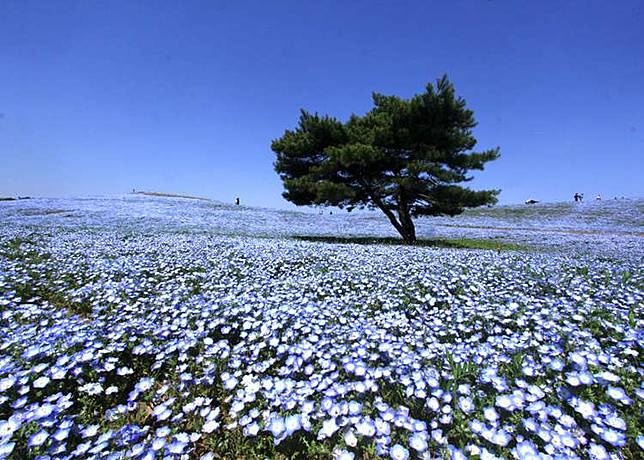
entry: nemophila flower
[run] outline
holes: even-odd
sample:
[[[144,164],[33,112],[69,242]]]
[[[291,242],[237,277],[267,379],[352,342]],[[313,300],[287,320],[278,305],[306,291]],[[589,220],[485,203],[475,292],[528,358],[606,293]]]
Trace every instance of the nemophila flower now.
[[[613,429],[606,429],[600,435],[603,440],[610,444],[614,446],[623,446],[626,442],[626,438],[623,433]]]
[[[247,436],[256,436],[260,430],[260,426],[256,422],[252,422],[244,427],[244,434]]]
[[[514,410],[515,406],[513,399],[510,396],[506,395],[501,395],[496,397],[496,406],[506,410],[510,411]]]
[[[21,426],[21,422],[15,417],[11,417],[7,420],[0,420],[0,439],[5,438],[10,438],[13,433],[19,430]]]
[[[605,382],[612,383],[617,383],[621,381],[621,378],[617,375],[609,371],[602,371],[597,374],[596,377],[601,380]]]
[[[427,423],[423,421],[418,420],[414,420],[411,427],[413,431],[418,432],[426,432],[427,430]],[[378,419],[376,422],[377,426],[378,424]]]
[[[592,384],[594,381],[594,379],[591,373],[587,371],[580,371],[578,375],[579,380],[581,384],[588,385]]]
[[[359,415],[362,409],[362,404],[356,401],[350,401],[348,404],[348,410],[349,414],[354,415]]]
[[[152,442],[151,446],[152,450],[157,451],[162,449],[166,446],[167,442],[166,442],[165,438],[155,438]]]
[[[538,458],[540,455],[536,445],[530,441],[523,441],[516,444],[515,450],[515,454],[520,460],[527,459]]]
[[[562,444],[567,447],[573,449],[577,448],[578,444],[579,444],[576,438],[571,435],[566,433],[562,433],[560,436]]]
[[[566,414],[565,414],[560,417],[559,417],[558,421],[561,426],[568,427],[568,428],[573,427],[576,425],[575,419],[572,417]]]
[[[632,401],[627,395],[623,389],[619,387],[609,386],[606,391],[607,395],[613,399],[626,404],[631,404]]]
[[[409,451],[399,444],[395,444],[390,448],[389,453],[390,457],[394,460],[407,460],[409,457]]]
[[[318,433],[318,439],[324,439],[332,436],[339,428],[336,422],[336,418],[331,418],[324,421],[321,428]]]
[[[440,429],[433,429],[431,433],[431,437],[436,443],[440,444],[444,444],[447,442],[447,438],[444,435],[442,430]]]
[[[150,389],[152,386],[154,382],[154,378],[142,378],[135,386],[135,390],[139,392],[144,392]]]
[[[345,433],[343,438],[346,445],[350,447],[354,447],[356,446],[358,441],[353,431],[351,430],[350,430]]]
[[[472,432],[477,434],[482,432],[484,428],[484,424],[478,420],[474,419],[475,420],[470,421],[469,425]]]
[[[499,416],[496,410],[492,407],[488,407],[484,409],[483,414],[486,420],[490,422],[496,422],[499,418]]]
[[[302,428],[301,419],[301,414],[295,414],[286,417],[284,422],[287,434],[290,435]]]
[[[237,378],[232,375],[225,373],[223,374],[222,375],[222,379],[224,382],[224,386],[226,390],[231,390],[236,386],[238,382]]]
[[[152,450],[149,450],[145,452],[141,458],[141,460],[154,460],[156,457],[156,452]]]
[[[273,417],[268,424],[267,428],[272,434],[276,438],[281,436],[285,432],[286,428],[283,419],[280,417]]]
[[[4,458],[10,455],[13,451],[15,447],[16,442],[6,442],[4,443],[0,443],[0,455],[3,459]]]
[[[34,388],[42,388],[46,387],[49,382],[51,381],[50,378],[46,377],[47,376],[42,376],[35,380],[34,380],[33,384],[32,384]]]
[[[544,401],[539,400],[534,402],[530,404],[525,408],[528,412],[537,413],[543,412],[546,407],[546,405]]]
[[[87,438],[96,436],[100,427],[99,425],[90,425],[81,431],[81,435],[83,438]]]
[[[141,456],[147,447],[145,443],[140,443],[133,446],[132,447],[128,453],[132,457],[137,457]]]
[[[597,460],[606,460],[610,458],[608,451],[606,450],[604,446],[598,444],[590,443],[589,450],[590,458]]]
[[[595,405],[591,402],[579,400],[575,408],[576,411],[581,414],[584,418],[589,419],[596,415]]]
[[[391,427],[390,423],[380,418],[377,418],[374,422],[377,436],[389,436],[391,433]]]
[[[347,450],[343,449],[335,449],[332,454],[334,460],[353,460],[356,456],[351,452]]]
[[[28,446],[31,447],[36,447],[41,445],[45,443],[45,442],[49,437],[49,433],[44,430],[40,430],[40,431],[30,436],[28,440]]]
[[[449,447],[450,455],[451,460],[467,460],[467,456],[463,453],[463,451],[451,445],[447,447]]]
[[[610,426],[619,430],[626,431],[627,427],[626,422],[621,418],[615,415],[611,415],[605,419],[606,424]]]
[[[562,371],[564,368],[564,363],[562,360],[558,359],[554,359],[550,364],[550,368],[556,371]]]
[[[167,445],[167,451],[171,454],[176,454],[174,455],[183,454],[187,446],[187,443],[176,440],[173,441],[173,442]]]
[[[103,386],[97,383],[89,383],[80,387],[79,386],[79,391],[86,393],[90,395],[94,395],[101,394],[103,391]]]
[[[644,437],[643,435],[639,435],[636,439],[636,442],[640,448],[644,450]]]
[[[373,437],[376,433],[376,427],[374,422],[369,419],[363,419],[355,425],[356,430],[360,435],[368,437]]]
[[[202,432],[207,433],[211,433],[217,429],[219,428],[220,424],[219,422],[213,419],[214,420],[210,420],[206,421],[202,427]]]
[[[480,452],[479,457],[481,460],[500,460],[503,458],[496,455],[492,452],[486,448],[482,448]]]
[[[605,428],[595,423],[591,424],[591,429],[595,434],[600,435],[605,431]]]
[[[570,385],[574,387],[581,385],[582,383],[577,372],[572,372],[568,374],[566,378],[566,382]]]
[[[3,392],[9,389],[14,386],[17,380],[15,377],[9,376],[11,377],[7,377],[0,379],[0,392]]]
[[[157,420],[162,421],[166,420],[170,418],[173,412],[171,409],[167,408],[166,409],[156,416]],[[177,414],[178,416],[182,414]]]
[[[435,397],[431,397],[433,398],[428,399],[426,403],[427,408],[432,411],[436,411],[440,408],[440,404],[439,400]]]
[[[582,355],[580,353],[574,352],[569,357],[572,362],[579,368],[581,369],[585,369],[587,364],[587,359]]]
[[[533,366],[529,365],[525,365],[522,367],[522,371],[524,375],[531,377],[535,375],[535,369]]]
[[[467,384],[460,384],[457,389],[458,393],[462,395],[469,395],[471,391],[471,385]]]
[[[65,440],[69,436],[70,430],[69,428],[59,428],[52,436],[55,440],[61,442]]]
[[[394,419],[396,415],[394,411],[387,406],[382,410],[380,415],[383,420],[387,422],[394,420]]]
[[[124,366],[118,369],[117,370],[117,374],[120,376],[124,376],[129,375],[134,373],[134,370],[126,366]]]
[[[540,427],[537,431],[537,433],[538,437],[546,443],[550,443],[551,442],[553,438],[553,433],[549,426],[548,428],[547,426],[545,427]]]
[[[11,407],[14,409],[19,409],[25,406],[29,400],[29,398],[27,397],[21,397],[17,399],[11,405]]]
[[[105,389],[105,393],[106,395],[110,395],[113,394],[118,393],[118,387],[114,386],[111,386]]]
[[[409,438],[409,446],[413,449],[421,453],[426,451],[428,447],[427,436],[421,433],[416,433]]]
[[[493,433],[493,434],[490,440],[490,442],[491,442],[497,445],[504,447],[508,445],[512,438],[510,434],[507,431],[503,430],[498,430]]]

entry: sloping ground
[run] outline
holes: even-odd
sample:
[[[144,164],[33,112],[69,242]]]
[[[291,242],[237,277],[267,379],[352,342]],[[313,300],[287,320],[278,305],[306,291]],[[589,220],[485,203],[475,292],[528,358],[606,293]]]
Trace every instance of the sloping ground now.
[[[152,196],[157,197],[180,198],[196,200],[211,201],[215,201],[208,198],[204,197],[189,195],[173,193],[164,192],[146,191],[138,191],[134,192],[135,195]]]
[[[268,237],[310,236],[391,238],[399,236],[379,211],[355,213],[337,211],[332,215],[245,207],[214,202],[179,198],[136,195],[108,198],[100,197],[68,199],[37,199],[21,202],[8,202],[0,204],[0,219],[8,223],[13,222],[54,225],[65,228],[114,227],[136,231],[149,229]],[[522,205],[475,209],[453,218],[442,217],[417,219],[417,235],[421,238],[453,237],[494,239],[537,248],[568,250],[574,247],[581,251],[610,256],[623,256],[638,260],[644,257],[642,238],[644,231],[644,200],[617,200],[601,202]]]
[[[471,225],[487,227],[504,227],[545,228],[578,231],[619,232],[644,234],[644,199],[614,199],[599,201],[552,203],[541,203],[530,205],[499,206],[490,208],[485,207],[468,210],[462,215],[457,218],[456,225]]]

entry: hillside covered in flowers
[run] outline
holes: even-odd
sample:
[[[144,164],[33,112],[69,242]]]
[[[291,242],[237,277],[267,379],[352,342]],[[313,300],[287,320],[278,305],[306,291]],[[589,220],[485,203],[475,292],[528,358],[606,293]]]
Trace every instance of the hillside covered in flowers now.
[[[417,226],[422,245],[395,245],[394,234],[385,218],[373,213],[306,213],[252,208],[176,198],[127,195],[115,198],[42,199],[0,202],[0,459],[331,458],[341,459],[536,458],[642,458],[644,451],[643,421],[644,259],[644,201],[628,200],[476,209],[456,218],[421,219]]]

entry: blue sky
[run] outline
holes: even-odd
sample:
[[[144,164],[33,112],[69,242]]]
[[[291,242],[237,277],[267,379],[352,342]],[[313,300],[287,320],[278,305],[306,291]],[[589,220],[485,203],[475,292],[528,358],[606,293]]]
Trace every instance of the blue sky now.
[[[480,122],[475,131],[481,149],[500,146],[502,157],[478,174],[472,186],[502,188],[501,202],[514,203],[533,197],[548,201],[569,200],[575,191],[606,196],[643,196],[644,141],[644,3],[639,1],[391,1],[298,1],[54,2],[0,1],[0,195],[64,196],[126,193],[132,188],[197,194],[229,202],[240,195],[242,203],[274,207],[290,207],[281,197],[282,185],[272,166],[271,140],[295,126],[300,107],[345,118],[352,113],[363,113],[371,107],[371,91],[406,96],[422,91],[426,83],[447,73]]]

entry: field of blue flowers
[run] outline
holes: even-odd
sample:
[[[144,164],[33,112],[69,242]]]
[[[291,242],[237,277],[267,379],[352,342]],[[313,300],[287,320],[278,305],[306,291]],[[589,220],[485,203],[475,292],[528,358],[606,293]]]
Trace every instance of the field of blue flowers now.
[[[338,459],[539,458],[635,459],[644,457],[643,409],[644,269],[642,201],[544,205],[476,211],[454,219],[419,220],[418,236],[435,240],[459,238],[498,240],[498,249],[476,250],[427,245],[414,247],[378,243],[378,238],[395,236],[384,218],[372,213],[323,215],[240,207],[183,199],[126,196],[118,198],[42,199],[0,203],[0,459],[95,459],[332,458]]]

